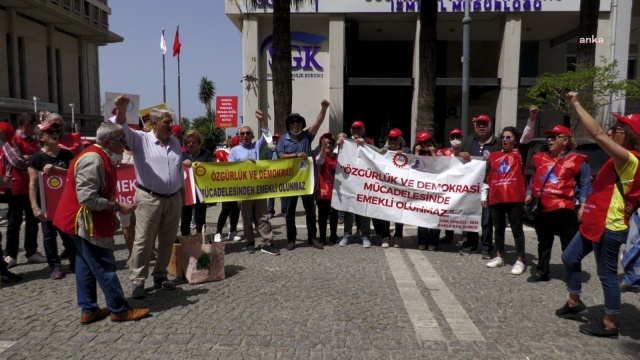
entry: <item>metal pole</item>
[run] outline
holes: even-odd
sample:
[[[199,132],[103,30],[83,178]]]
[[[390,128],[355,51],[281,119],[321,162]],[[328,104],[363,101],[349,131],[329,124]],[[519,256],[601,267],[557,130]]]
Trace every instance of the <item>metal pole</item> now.
[[[470,0],[465,0],[465,15],[462,21],[463,29],[463,41],[462,74],[462,92],[461,115],[461,130],[466,137],[468,133],[469,109],[469,75],[470,53],[470,27],[471,23],[470,10]]]
[[[74,108],[75,107],[74,103],[69,104],[69,105],[71,109],[71,113],[72,129],[74,132],[78,132],[77,131],[75,123],[75,119]]]
[[[163,58],[163,103],[166,104],[166,85],[165,66],[165,51],[163,51],[162,60]],[[162,29],[162,38],[164,41],[164,29]]]
[[[34,106],[34,112],[37,113],[37,101],[40,100],[39,98],[34,96],[33,98]]]
[[[178,107],[179,112],[178,119],[177,123],[179,124],[181,120],[181,96],[180,77],[180,54],[179,52],[177,56],[178,60],[178,98],[179,103]],[[178,28],[179,30],[179,25]]]

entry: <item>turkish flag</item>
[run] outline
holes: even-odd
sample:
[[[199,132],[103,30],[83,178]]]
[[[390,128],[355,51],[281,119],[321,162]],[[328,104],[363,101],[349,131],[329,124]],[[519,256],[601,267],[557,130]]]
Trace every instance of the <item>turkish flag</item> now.
[[[175,57],[179,55],[180,53],[181,44],[179,40],[179,26],[176,31],[176,33],[173,46],[173,57]]]

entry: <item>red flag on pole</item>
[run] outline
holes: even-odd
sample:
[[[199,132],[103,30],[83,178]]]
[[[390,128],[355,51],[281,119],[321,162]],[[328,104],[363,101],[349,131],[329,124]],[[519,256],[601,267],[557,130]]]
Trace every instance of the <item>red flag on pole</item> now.
[[[179,40],[179,26],[176,31],[176,33],[173,46],[173,56],[175,57],[179,55],[180,53],[181,44]]]

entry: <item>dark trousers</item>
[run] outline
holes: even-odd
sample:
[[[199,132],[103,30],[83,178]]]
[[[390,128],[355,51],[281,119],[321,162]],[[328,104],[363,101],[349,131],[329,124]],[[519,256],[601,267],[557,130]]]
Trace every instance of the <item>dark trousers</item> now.
[[[374,229],[377,235],[383,238],[390,238],[390,221],[372,218],[372,222],[374,227]]]
[[[496,249],[504,258],[505,250],[504,252],[506,221],[506,216],[508,216],[510,225],[515,242],[516,252],[516,257],[522,257],[524,262],[525,256],[525,240],[523,228],[524,210],[523,203],[500,203],[491,206],[492,216],[494,220]]]
[[[403,237],[403,223],[395,223],[395,226],[394,237],[402,239]]]
[[[307,232],[307,240],[310,240],[316,237],[316,220],[314,195],[300,195],[305,212]],[[292,197],[287,197],[287,210],[285,214],[287,234],[288,242],[294,242],[297,237],[297,232],[295,220],[295,213],[298,199],[297,195]]]
[[[180,228],[182,236],[190,235],[190,231],[191,221],[194,208],[195,210],[195,214],[196,232],[201,233],[204,225],[206,221],[206,216],[207,204],[198,202],[196,204],[192,205],[183,206],[181,216],[181,223]]]
[[[491,211],[489,207],[482,209],[481,225],[482,231],[482,250],[487,253],[491,253],[493,246],[493,233],[494,229],[493,216]],[[467,232],[467,243],[466,247],[470,247],[476,249],[480,240],[477,232]]]
[[[240,216],[240,209],[236,200],[231,202],[223,202],[221,207],[221,211],[218,218],[217,227],[216,233],[221,234],[224,227],[228,218],[229,218],[230,222],[230,232],[236,232],[237,228],[237,224]]]
[[[318,210],[318,219],[319,241],[322,243],[326,243],[326,234],[327,222],[329,222],[330,234],[330,241],[335,243],[337,239],[338,211],[332,208],[330,199],[316,199],[316,202]]]
[[[26,257],[29,257],[37,251],[38,221],[33,214],[30,201],[28,195],[11,195],[9,198],[8,216],[6,253],[13,258],[17,258],[19,247],[19,237],[23,216],[24,213],[25,221],[24,248]]]
[[[57,244],[57,235],[59,234],[66,250],[69,256],[70,268],[71,271],[75,271],[76,250],[75,245],[68,235],[58,230],[51,221],[41,222],[41,226],[43,235],[43,243],[48,265],[52,268],[61,266],[61,260],[59,256]]]
[[[269,198],[267,203],[267,207],[268,211],[271,215],[275,215],[276,214],[275,207],[275,198]],[[286,209],[286,204],[284,200],[286,198],[279,198],[280,202],[280,213],[284,214]]]
[[[570,209],[560,209],[552,211],[539,213],[534,219],[536,234],[538,238],[538,258],[537,273],[541,275],[550,275],[550,263],[551,255],[555,234],[558,233],[560,237],[562,252],[566,249],[569,244],[578,230],[577,218],[574,211]]]
[[[7,264],[4,259],[4,257],[2,254],[1,247],[2,235],[0,232],[0,275],[5,275],[8,273],[8,269]]]

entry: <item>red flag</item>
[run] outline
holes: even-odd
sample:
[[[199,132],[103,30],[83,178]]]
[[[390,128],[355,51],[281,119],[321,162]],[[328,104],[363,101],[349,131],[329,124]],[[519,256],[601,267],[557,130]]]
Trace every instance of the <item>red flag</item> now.
[[[180,53],[181,44],[179,40],[179,26],[176,31],[176,33],[173,46],[173,57],[175,57],[179,55]]]

